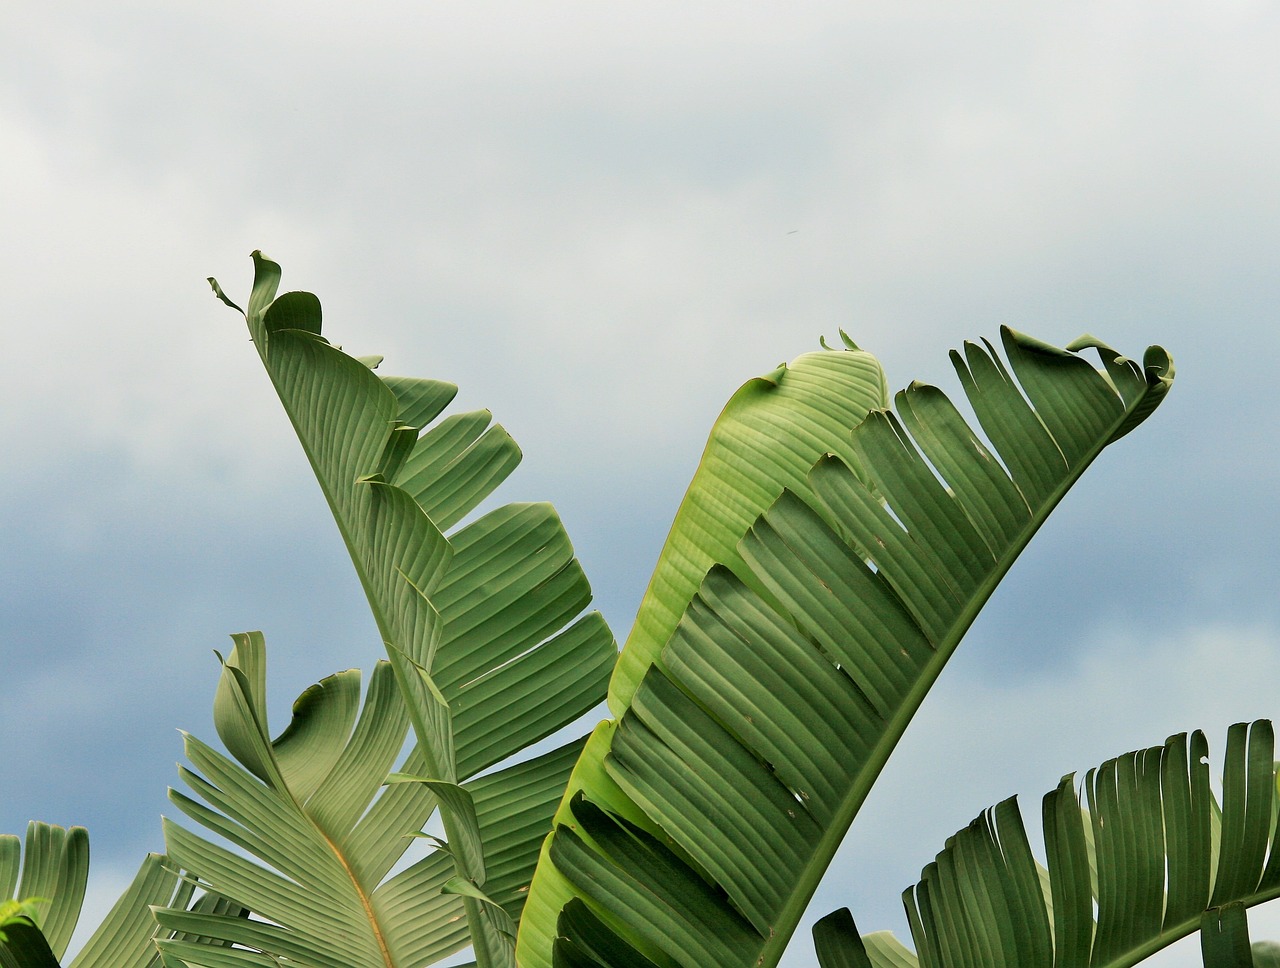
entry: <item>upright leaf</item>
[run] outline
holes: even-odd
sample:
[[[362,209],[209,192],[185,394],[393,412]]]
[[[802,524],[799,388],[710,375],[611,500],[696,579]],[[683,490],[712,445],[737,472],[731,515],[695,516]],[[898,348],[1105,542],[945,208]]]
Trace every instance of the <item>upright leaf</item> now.
[[[450,873],[431,888],[451,884],[448,903],[464,909],[465,921],[437,924],[435,940],[424,938],[418,921],[415,953],[450,950],[458,928],[467,926],[481,966],[511,964],[511,918],[523,904],[499,903],[483,890],[492,861],[468,806],[473,800],[464,782],[577,718],[602,699],[617,648],[598,613],[582,615],[591,593],[556,514],[546,505],[510,505],[481,516],[446,538],[442,531],[466,519],[519,462],[519,449],[484,410],[438,419],[456,391],[451,384],[403,377],[380,378],[372,371],[381,358],[348,356],[322,336],[321,303],[310,293],[277,294],[280,266],[254,252],[255,280],[245,315],[251,337],[325,495],[372,608],[398,689],[382,705],[401,704],[418,744],[402,770],[426,782],[405,786],[352,831],[342,852],[361,891],[375,887],[408,846],[405,831],[419,830],[438,806],[451,849],[432,863],[447,863]],[[361,797],[333,794],[323,803],[327,772],[339,769],[343,759],[327,736],[341,733],[349,702],[322,724],[299,722],[273,744],[250,697],[261,692],[244,659],[229,666],[223,682],[237,706],[222,739],[245,770],[277,794],[308,804],[309,790],[322,799],[315,822],[332,823],[361,804]],[[169,832],[201,877],[221,891],[253,891],[261,904],[268,875],[248,870],[233,878],[232,862],[202,870],[214,857],[172,825]],[[503,796],[538,815],[552,808],[560,791],[545,782],[561,765],[519,774],[546,803],[528,803],[517,788],[503,788]],[[356,908],[311,908],[300,902],[288,910],[300,930],[318,909],[333,932],[359,913]],[[294,940],[257,926],[259,951]],[[254,813],[241,837],[272,847],[252,830],[270,815]],[[187,812],[216,831],[220,822],[193,807]],[[390,944],[378,948],[382,963],[396,963]],[[531,850],[520,868],[526,881],[535,856]],[[200,746],[189,745],[207,766],[212,761]],[[319,944],[318,924],[304,944]],[[216,295],[232,304],[213,282]]]
[[[742,559],[737,545],[747,527],[787,489],[808,494],[806,475],[815,461],[827,453],[838,454],[856,467],[859,461],[851,446],[850,431],[872,410],[887,404],[887,389],[880,363],[841,333],[845,348],[807,354],[747,383],[733,395],[713,427],[698,468],[677,513],[633,627],[610,681],[609,705],[616,716],[628,707],[639,680],[652,663],[662,663],[662,649],[714,564],[758,588],[753,572]],[[603,766],[616,721],[598,726],[582,755],[559,815],[568,822],[568,804],[574,791],[589,788],[595,801],[644,826],[649,821],[623,794],[609,795],[614,786]],[[550,864],[540,865],[541,888],[531,892],[530,915],[522,924],[522,958],[540,958],[554,942],[558,912],[574,893]]]
[[[1201,948],[1205,968],[1254,968],[1255,964],[1249,938],[1245,906],[1239,902],[1233,902],[1221,907],[1211,909],[1204,914],[1201,926]]]
[[[1104,355],[1105,374],[1077,356],[1004,329],[1002,335],[1008,366],[989,344],[968,344],[951,358],[990,444],[980,439],[940,390],[916,383],[895,397],[895,412],[873,409],[842,447],[825,447],[801,486],[789,487],[758,516],[730,554],[713,563],[656,657],[650,641],[643,646],[646,668],[615,725],[598,731],[584,754],[535,879],[520,935],[521,964],[529,968],[553,965],[556,935],[574,941],[573,925],[556,919],[575,896],[607,927],[657,965],[773,966],[851,821],[907,723],[985,601],[1048,514],[1100,451],[1150,413],[1172,383],[1172,365],[1161,349],[1151,349],[1142,368]],[[698,949],[662,932],[651,918],[679,905],[680,883],[710,884],[723,925],[716,948]],[[582,837],[591,808],[645,836],[664,864],[637,868],[619,844]],[[998,948],[1001,937],[979,938],[977,952]],[[653,900],[645,911],[630,904],[638,891]]]
[[[872,410],[887,405],[888,392],[880,362],[843,335],[845,350],[810,353],[744,384],[730,399],[712,429],[698,467],[675,518],[624,649],[611,680],[609,702],[615,717],[622,713],[651,663],[661,663],[661,652],[708,570],[719,563],[751,583],[751,572],[739,559],[737,542],[757,516],[787,488],[805,492],[805,474],[819,457],[834,452],[855,466],[858,462],[849,445],[849,431]]]
[[[858,934],[852,917],[848,909],[841,909],[827,915],[814,924],[813,933],[816,954],[821,968],[871,968],[872,964],[867,955],[864,944]]]

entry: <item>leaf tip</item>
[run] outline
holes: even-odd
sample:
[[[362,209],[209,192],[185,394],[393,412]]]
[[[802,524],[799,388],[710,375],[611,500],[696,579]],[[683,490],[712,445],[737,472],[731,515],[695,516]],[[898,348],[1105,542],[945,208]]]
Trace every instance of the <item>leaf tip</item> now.
[[[1163,347],[1157,345],[1149,346],[1144,354],[1143,361],[1143,368],[1147,376],[1149,384],[1162,383],[1167,385],[1172,383],[1175,376],[1175,369],[1172,357]]]
[[[216,297],[223,303],[239,312],[243,315],[244,311],[227,296],[220,286],[215,277],[209,276],[207,281]]]

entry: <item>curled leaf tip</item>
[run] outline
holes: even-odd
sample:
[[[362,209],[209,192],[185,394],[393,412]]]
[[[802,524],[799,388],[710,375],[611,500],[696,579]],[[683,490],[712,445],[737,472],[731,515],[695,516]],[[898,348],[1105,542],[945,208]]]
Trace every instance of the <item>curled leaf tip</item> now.
[[[1148,375],[1150,381],[1171,383],[1175,375],[1175,369],[1172,357],[1162,346],[1152,345],[1145,351],[1143,358],[1143,369]]]
[[[1053,345],[1016,330],[1006,325],[1001,325],[1001,332],[1002,340],[1008,348],[1011,342],[1029,351],[1056,357],[1066,357],[1071,355],[1074,351],[1069,347],[1065,349]]]
[[[207,281],[210,285],[215,295],[221,302],[243,314],[243,310],[227,297],[217,281],[215,277],[207,277]]]
[[[839,331],[840,337],[846,348],[851,351],[859,351],[860,348],[842,327]]]
[[[1108,350],[1112,349],[1090,333],[1084,333],[1079,337],[1067,344],[1066,349],[1077,352],[1083,349],[1094,348]]]
[[[788,367],[786,363],[781,363],[773,370],[768,373],[760,375],[757,379],[773,386],[778,386]]]

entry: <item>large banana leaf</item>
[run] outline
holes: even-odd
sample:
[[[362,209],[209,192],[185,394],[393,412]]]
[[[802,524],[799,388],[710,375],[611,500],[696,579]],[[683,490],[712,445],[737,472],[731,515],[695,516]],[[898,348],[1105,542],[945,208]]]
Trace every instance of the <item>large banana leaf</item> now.
[[[395,822],[360,824],[318,864],[350,870],[345,894],[374,892],[434,810],[439,808],[449,848],[433,860],[440,882],[461,899],[465,920],[434,927],[413,951],[458,947],[457,929],[467,927],[480,965],[511,964],[513,925],[520,898],[502,898],[485,885],[494,874],[476,785],[464,782],[575,719],[601,701],[617,649],[599,613],[582,615],[591,593],[559,520],[547,505],[511,505],[492,511],[445,539],[441,529],[457,524],[504,479],[520,458],[514,442],[482,412],[453,415],[430,425],[451,401],[456,388],[438,381],[376,376],[377,358],[352,358],[322,337],[320,304],[310,292],[277,293],[280,266],[254,252],[255,279],[245,315],[250,334],[316,475],[362,582],[391,663],[374,678],[398,684],[376,703],[368,729],[381,735],[397,715],[407,716],[418,744],[402,770],[408,779],[377,801]],[[261,858],[287,875],[292,862],[255,823],[277,822],[329,829],[311,807],[317,790],[341,788],[345,810],[359,797],[340,780],[325,788],[329,771],[343,768],[342,751],[357,703],[351,685],[335,686],[346,697],[340,706],[315,695],[303,705],[323,719],[298,721],[274,742],[267,738],[265,715],[251,705],[263,691],[244,670],[258,668],[242,639],[224,674],[222,692],[244,708],[223,718],[228,749],[274,796],[296,799],[304,819],[229,800],[239,767],[191,739],[187,749],[219,777],[187,775],[200,794],[216,797],[212,812],[177,793],[176,802],[208,827],[260,846]],[[402,964],[376,938],[386,927],[363,905],[321,897],[328,887],[306,881],[272,926],[241,919],[209,919],[198,930],[265,952],[276,942],[307,945],[287,949],[296,961],[319,964],[333,961],[326,938],[373,934],[380,965]],[[234,876],[232,862],[174,824],[168,824],[169,855],[208,887],[258,908],[276,880],[261,866]],[[563,786],[563,757],[553,756],[507,774],[511,782],[487,787],[494,813],[541,810],[527,800],[536,794],[551,810]],[[530,850],[519,868],[526,884],[536,855]],[[411,906],[401,903],[394,916],[412,920]]]
[[[1106,369],[1099,371],[1082,358],[1005,329],[1001,331],[1012,374],[991,345],[968,344],[952,360],[991,446],[981,441],[939,389],[915,383],[896,397],[896,413],[875,410],[854,431],[848,447],[856,462],[833,455],[818,459],[802,488],[788,489],[758,518],[738,545],[733,566],[713,565],[618,720],[597,731],[580,763],[543,854],[521,926],[519,953],[523,968],[557,965],[768,966],[776,962],[840,840],[910,718],[992,590],[1065,492],[1103,448],[1140,424],[1165,394],[1174,375],[1169,357],[1154,347],[1140,366],[1088,338],[1073,347],[1098,346]]]
[[[24,850],[14,835],[0,836],[0,896],[16,900],[37,899],[35,919],[28,917],[6,925],[0,933],[0,965],[4,968],[56,968],[70,941],[83,904],[89,865],[88,833],[81,827],[64,828],[34,821],[28,825]],[[235,917],[244,915],[243,909],[211,893],[195,897],[194,887],[160,855],[148,854],[131,883],[75,957],[68,963],[70,968],[158,968],[161,960],[154,942],[174,935],[157,925],[151,911],[155,905]],[[195,935],[185,936],[188,944],[209,946],[211,940]]]
[[[814,927],[822,968],[967,968],[971,965],[1061,968],[1121,968],[1134,965],[1193,931],[1201,930],[1206,965],[1251,965],[1243,908],[1280,896],[1280,842],[1277,838],[1277,795],[1272,725],[1260,720],[1229,729],[1220,807],[1209,787],[1208,745],[1201,732],[1174,735],[1162,746],[1129,753],[1089,771],[1078,795],[1071,775],[1045,797],[1042,808],[1047,870],[1034,859],[1016,801],[1008,800],[987,811],[953,837],[904,897],[916,953],[911,952],[885,932],[859,939],[848,911],[835,912]]]
[[[747,383],[734,394],[715,423],[698,468],[679,509],[625,647],[610,682],[609,702],[616,716],[627,708],[644,671],[662,658],[662,649],[710,568],[715,564],[762,591],[738,550],[739,539],[753,521],[787,489],[808,495],[806,476],[813,463],[824,454],[836,453],[853,466],[860,466],[849,432],[873,410],[888,405],[887,385],[879,362],[841,333],[845,348],[807,354]],[[521,963],[539,964],[552,943],[560,910],[575,894],[550,863],[540,863],[521,930]],[[623,796],[609,797],[610,784],[602,768],[616,720],[599,725],[580,759],[558,817],[566,820],[573,793],[587,785],[593,788],[595,800],[643,825],[645,817]]]

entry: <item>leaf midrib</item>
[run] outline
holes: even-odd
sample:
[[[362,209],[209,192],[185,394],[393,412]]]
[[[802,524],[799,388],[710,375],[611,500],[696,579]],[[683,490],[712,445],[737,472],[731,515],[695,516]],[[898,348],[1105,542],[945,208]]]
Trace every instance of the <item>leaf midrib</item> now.
[[[366,915],[383,961],[386,968],[396,968],[387,940],[372,905],[371,899],[362,886],[354,870],[339,846],[309,814],[303,811],[338,861],[347,875]]]
[[[1166,927],[1145,942],[1114,958],[1091,966],[1091,968],[1131,968],[1177,941],[1200,930],[1203,915],[1202,911],[1171,927]],[[1257,890],[1242,898],[1232,899],[1251,907],[1280,897],[1280,883],[1265,890]],[[1213,907],[1205,907],[1206,912]]]
[[[283,391],[274,371],[268,360],[270,335],[259,321],[262,343],[254,336],[253,341],[257,347],[265,369],[290,422],[329,507],[368,602],[381,638],[384,643],[392,642],[387,618],[383,613],[372,590],[370,577],[357,550],[328,482],[327,475],[322,473],[315,454],[306,435],[302,433],[293,408]],[[369,920],[388,968],[395,967],[369,898],[363,890],[345,857],[329,837],[321,831],[322,835],[348,874]],[[396,661],[392,662],[398,681],[403,671]],[[440,818],[451,828],[450,818],[443,810]],[[484,933],[477,930],[472,932],[474,941]],[[400,691],[403,696],[407,687],[401,682]],[[465,904],[471,922],[471,905]],[[389,654],[395,659],[393,650],[388,648]]]

